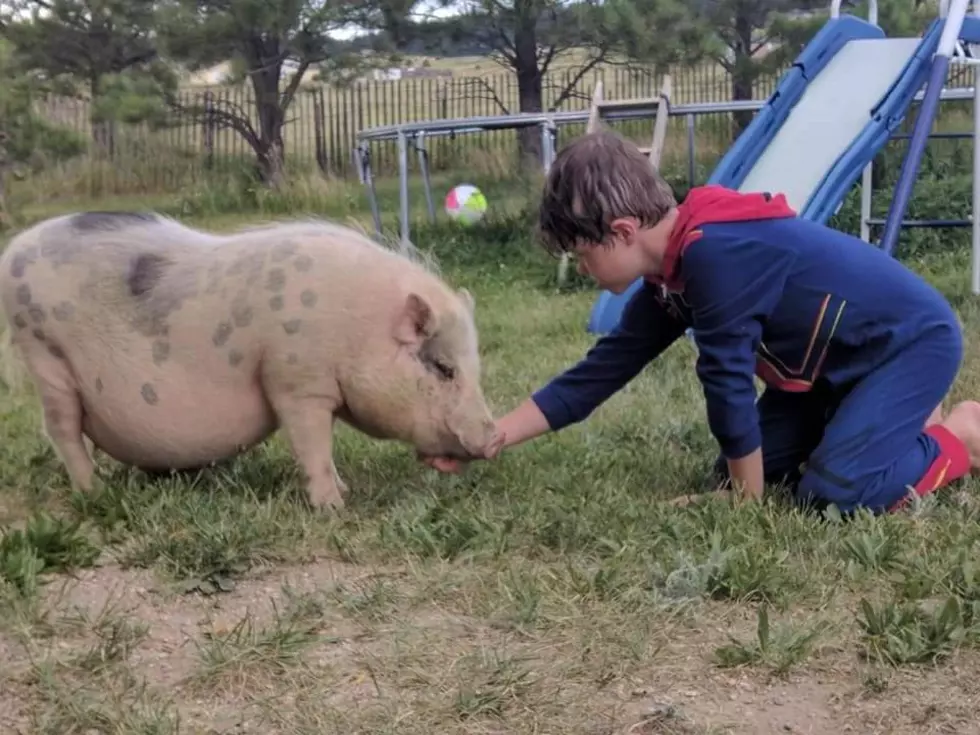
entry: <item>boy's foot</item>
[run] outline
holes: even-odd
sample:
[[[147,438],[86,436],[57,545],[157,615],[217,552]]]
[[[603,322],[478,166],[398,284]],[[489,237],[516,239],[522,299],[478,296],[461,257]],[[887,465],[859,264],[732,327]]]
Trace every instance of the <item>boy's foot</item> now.
[[[963,442],[969,452],[972,472],[980,471],[980,402],[974,401],[965,401],[956,405],[941,424]]]

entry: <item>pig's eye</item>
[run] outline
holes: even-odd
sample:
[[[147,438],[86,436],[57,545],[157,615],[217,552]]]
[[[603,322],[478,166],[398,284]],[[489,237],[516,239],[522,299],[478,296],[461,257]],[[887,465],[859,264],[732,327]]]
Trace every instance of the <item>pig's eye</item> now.
[[[450,381],[454,379],[455,375],[455,370],[450,366],[440,361],[433,361],[433,366],[437,373],[445,380]]]
[[[452,381],[455,377],[455,369],[441,360],[430,357],[423,357],[423,363],[427,369],[436,374],[441,380]]]

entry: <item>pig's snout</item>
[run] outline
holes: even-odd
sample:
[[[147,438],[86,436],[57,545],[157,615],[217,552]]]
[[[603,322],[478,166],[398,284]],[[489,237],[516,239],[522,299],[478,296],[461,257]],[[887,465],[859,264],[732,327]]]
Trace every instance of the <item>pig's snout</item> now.
[[[486,458],[498,437],[498,432],[489,410],[480,399],[469,401],[462,401],[449,416],[449,428],[459,451],[450,454],[459,454],[456,459],[481,459]]]

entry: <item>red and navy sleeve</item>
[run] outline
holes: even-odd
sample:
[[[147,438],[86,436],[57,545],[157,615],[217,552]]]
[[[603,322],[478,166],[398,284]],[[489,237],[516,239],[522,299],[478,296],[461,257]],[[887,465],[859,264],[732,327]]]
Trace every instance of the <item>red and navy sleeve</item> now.
[[[547,420],[552,431],[557,431],[566,426],[584,420],[607,399],[633,379],[646,365],[660,354],[683,334],[688,325],[670,312],[658,295],[658,287],[645,283],[628,302],[617,327],[599,339],[582,360],[533,394],[532,398]]]
[[[692,308],[693,331],[699,352],[696,370],[704,392],[709,427],[725,457],[733,459],[744,457],[762,446],[754,381],[757,349],[761,341],[764,323],[780,301],[793,256],[784,249],[767,247],[757,240],[720,233],[706,234],[686,247],[681,264],[685,298]]]

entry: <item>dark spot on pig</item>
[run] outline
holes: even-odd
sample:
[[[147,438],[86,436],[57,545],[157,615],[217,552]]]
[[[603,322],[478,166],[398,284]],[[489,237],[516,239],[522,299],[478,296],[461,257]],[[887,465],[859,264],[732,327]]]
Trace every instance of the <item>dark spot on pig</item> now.
[[[287,241],[274,248],[271,258],[272,262],[281,262],[288,259],[290,257],[296,252],[298,245],[292,241]]]
[[[311,290],[304,290],[301,294],[300,299],[303,306],[308,308],[312,308],[316,303],[318,298],[316,293]]]
[[[299,359],[297,353],[289,353],[287,356],[287,364],[294,364],[298,363]]]
[[[298,271],[305,272],[309,271],[312,267],[313,261],[311,257],[307,255],[300,255],[294,262],[295,267]]]
[[[245,267],[246,261],[244,257],[239,257],[233,261],[231,265],[228,269],[228,276],[234,276],[239,275],[243,272]]]
[[[27,325],[27,321],[23,314],[19,313],[14,315],[13,322],[17,329],[24,329]]]
[[[273,311],[277,311],[281,310],[284,306],[284,300],[281,295],[277,295],[270,298],[269,303],[270,309]]]
[[[57,345],[48,343],[48,349],[49,353],[54,357],[60,359],[65,359],[65,354],[61,348]]]
[[[73,304],[67,301],[63,301],[56,305],[52,310],[52,315],[56,321],[66,321],[72,317],[75,309]]]
[[[152,350],[152,355],[154,364],[159,365],[166,361],[169,356],[171,347],[170,342],[159,340],[153,343]]]
[[[160,255],[150,253],[137,256],[133,261],[127,277],[127,283],[130,293],[134,296],[139,298],[150,292],[163,276],[166,269],[171,263]]]
[[[229,322],[220,322],[216,328],[212,338],[213,344],[217,347],[223,346],[227,342],[231,335],[233,330],[233,325]]]
[[[129,227],[149,224],[159,221],[155,214],[147,212],[93,211],[76,214],[70,218],[70,225],[74,232],[83,234],[110,231],[116,231]],[[71,262],[84,253],[87,246],[84,237],[73,237],[73,232],[58,231],[46,236],[40,247],[40,255],[51,262],[54,267]]]
[[[17,254],[12,259],[10,270],[11,275],[15,278],[20,278],[24,275],[28,263],[25,257],[21,254]]]
[[[249,326],[253,319],[253,310],[249,305],[241,302],[237,302],[232,304],[232,316],[235,326],[241,328]]]
[[[158,222],[158,217],[152,212],[104,211],[91,211],[73,215],[71,222],[73,228],[80,232],[118,230],[132,225]]]
[[[158,403],[158,396],[155,390],[151,384],[145,383],[141,388],[141,394],[145,402],[150,405],[154,405]]]
[[[43,234],[39,250],[40,257],[46,259],[56,268],[63,264],[72,262],[83,253],[87,244],[84,238],[75,236],[70,232],[66,232],[61,228],[57,228],[52,232]]]
[[[266,284],[266,288],[271,291],[280,291],[284,288],[286,279],[284,270],[281,268],[273,268],[268,273]]]
[[[29,305],[32,300],[31,288],[26,284],[22,284],[17,287],[15,294],[17,303],[21,305]]]
[[[254,252],[249,257],[246,281],[246,285],[252,285],[258,282],[264,272],[265,262],[265,257],[263,252]]]
[[[154,256],[157,264],[149,275],[156,276],[146,279],[150,289],[137,298],[137,307],[131,319],[132,327],[147,337],[163,337],[169,334],[169,316],[181,308],[186,300],[195,297],[199,294],[198,280],[199,270],[193,263],[179,265],[159,256]],[[165,283],[158,280],[165,275]]]
[[[222,263],[216,262],[209,267],[207,274],[207,278],[206,293],[210,294],[216,292],[220,284],[223,273],[222,270]]]
[[[241,363],[244,358],[244,356],[242,352],[236,349],[231,349],[228,356],[228,361],[231,366],[234,367]]]
[[[246,284],[250,285],[256,283],[262,275],[265,262],[265,254],[260,251],[253,251],[248,253],[240,255],[228,270],[229,275],[235,275],[246,274]]]
[[[37,248],[32,245],[21,252],[16,254],[12,259],[10,271],[11,275],[15,278],[19,278],[23,277],[28,266],[37,261]]]
[[[104,387],[101,378],[96,378],[95,384],[95,388],[98,393],[102,393]]]
[[[291,335],[296,333],[299,331],[301,324],[301,319],[293,319],[283,323],[283,328],[286,333]]]
[[[37,324],[43,323],[46,319],[46,314],[44,309],[40,306],[36,304],[33,304],[28,307],[28,315],[33,322]]]
[[[45,341],[46,336],[43,330],[39,328],[35,328],[31,331],[34,338],[40,341]]]

